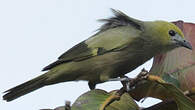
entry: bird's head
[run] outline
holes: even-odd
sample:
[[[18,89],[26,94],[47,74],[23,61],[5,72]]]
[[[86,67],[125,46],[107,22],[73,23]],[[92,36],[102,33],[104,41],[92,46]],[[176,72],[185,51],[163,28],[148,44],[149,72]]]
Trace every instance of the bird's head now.
[[[153,38],[157,40],[157,42],[165,46],[167,46],[171,48],[169,49],[179,47],[184,47],[189,49],[192,50],[192,47],[190,43],[186,40],[182,31],[174,24],[169,22],[163,21],[155,21],[150,24],[153,24],[148,27],[152,27],[150,26],[154,27],[149,29],[153,29],[151,31]]]

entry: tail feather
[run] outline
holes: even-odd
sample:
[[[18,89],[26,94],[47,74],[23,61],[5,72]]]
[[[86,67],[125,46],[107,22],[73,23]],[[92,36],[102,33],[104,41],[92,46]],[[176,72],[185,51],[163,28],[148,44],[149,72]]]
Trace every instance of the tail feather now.
[[[3,96],[3,99],[7,101],[11,101],[19,97],[29,93],[44,86],[48,77],[46,75],[42,75],[38,77],[24,83],[8,90],[3,93],[7,93]]]

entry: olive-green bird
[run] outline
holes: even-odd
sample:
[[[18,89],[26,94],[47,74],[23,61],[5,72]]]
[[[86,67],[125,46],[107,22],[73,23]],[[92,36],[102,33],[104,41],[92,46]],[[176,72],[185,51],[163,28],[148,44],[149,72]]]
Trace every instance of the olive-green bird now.
[[[164,21],[142,21],[134,19],[121,12],[116,10],[112,10],[115,16],[108,19],[100,20],[105,22],[96,34],[82,42],[76,45],[66,52],[59,57],[58,60],[44,68],[43,71],[47,71],[46,73],[13,88],[9,89],[3,97],[3,99],[7,101],[11,101],[17,98],[33,91],[42,87],[49,85],[63,82],[81,80],[85,80],[89,82],[88,84],[90,89],[94,89],[96,84],[105,82],[110,79],[122,76],[129,72],[130,72],[150,59],[154,56],[162,52],[166,52],[173,49],[177,47],[184,47],[189,49],[193,49],[189,42],[185,40],[184,35],[178,27],[171,23]]]

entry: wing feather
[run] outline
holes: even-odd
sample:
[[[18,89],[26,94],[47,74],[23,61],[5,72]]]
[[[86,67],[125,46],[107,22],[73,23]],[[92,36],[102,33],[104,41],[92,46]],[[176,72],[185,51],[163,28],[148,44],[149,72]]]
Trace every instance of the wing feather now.
[[[109,52],[119,51],[127,47],[135,38],[139,36],[141,32],[143,32],[142,28],[142,24],[140,21],[133,19],[129,17],[123,13],[119,11],[112,10],[114,13],[115,17],[105,20],[106,22],[100,29],[100,30],[98,33],[84,41],[76,45],[60,56],[57,61],[43,68],[43,71],[51,69],[54,67],[63,63],[65,63],[73,61],[80,61],[88,59],[96,56],[105,54]]]

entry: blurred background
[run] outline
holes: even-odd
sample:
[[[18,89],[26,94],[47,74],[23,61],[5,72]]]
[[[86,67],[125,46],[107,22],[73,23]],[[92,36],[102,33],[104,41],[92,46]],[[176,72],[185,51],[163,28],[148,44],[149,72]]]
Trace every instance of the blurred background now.
[[[111,17],[112,15],[110,8],[118,9],[130,16],[142,20],[163,20],[170,21],[183,20],[187,22],[195,22],[194,6],[195,2],[194,0],[165,0],[161,1],[153,0],[149,0],[145,1],[141,0],[121,0],[119,1],[109,0],[39,0],[1,0],[0,3],[0,68],[1,66],[0,89],[1,96],[0,103],[0,109],[5,110],[21,109],[26,110],[36,110],[46,108],[54,108],[63,105],[67,99],[73,103],[78,96],[89,90],[87,83],[83,81],[62,83],[42,88],[24,96],[11,102],[6,102],[2,100],[3,92],[8,89],[31,79],[43,73],[41,69],[56,60],[58,56],[59,56],[76,44],[86,39],[95,33],[95,32],[102,24],[96,21],[98,19]],[[121,86],[120,82],[108,82],[106,83],[97,85],[97,88],[109,91],[120,88]],[[126,76],[134,77],[140,72],[142,68],[149,70],[152,65],[152,59]],[[160,100],[148,98],[143,103],[139,102],[137,103],[145,108],[159,102]]]

